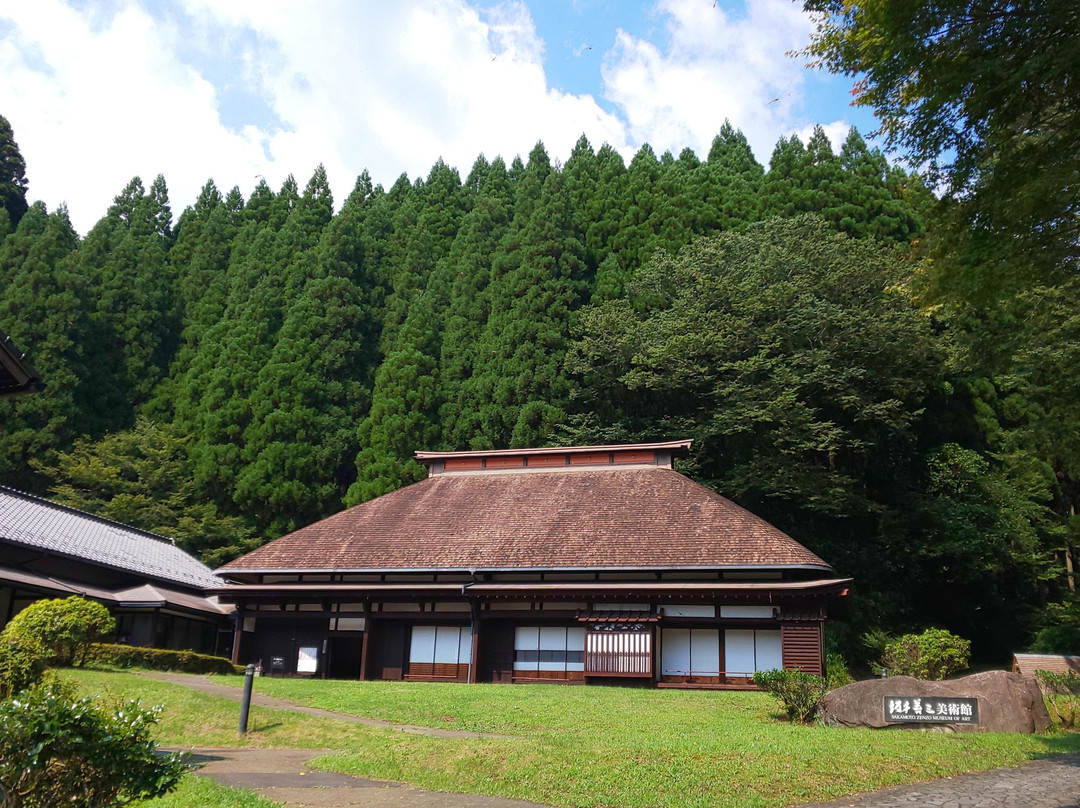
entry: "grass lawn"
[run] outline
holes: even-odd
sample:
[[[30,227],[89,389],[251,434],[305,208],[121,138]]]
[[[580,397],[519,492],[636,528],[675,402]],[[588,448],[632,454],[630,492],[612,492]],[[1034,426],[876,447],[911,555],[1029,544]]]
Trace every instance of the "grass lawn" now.
[[[280,804],[268,800],[252,792],[221,785],[212,780],[189,773],[182,780],[177,789],[163,797],[138,803],[141,808],[275,808]]]
[[[521,686],[257,679],[256,690],[312,706],[403,723],[503,733],[513,738],[436,739],[252,707],[253,732],[241,740],[235,734],[239,705],[130,674],[83,671],[70,673],[88,691],[164,704],[159,741],[175,745],[304,747],[344,750],[314,762],[317,768],[381,779],[405,781],[426,788],[500,795],[561,806],[781,806],[828,799],[877,788],[1009,764],[1056,752],[1080,751],[1080,734],[1062,733],[1039,737],[1001,734],[961,735],[912,731],[864,731],[795,726],[780,720],[775,702],[766,694],[533,685]],[[223,677],[216,681],[239,685],[243,679]]]

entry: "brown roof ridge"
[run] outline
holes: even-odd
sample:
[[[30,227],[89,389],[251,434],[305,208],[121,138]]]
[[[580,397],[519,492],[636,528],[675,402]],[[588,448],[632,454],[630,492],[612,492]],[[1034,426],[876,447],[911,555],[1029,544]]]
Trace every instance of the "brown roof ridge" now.
[[[440,472],[428,478],[449,476],[531,474],[541,474],[545,473],[560,474],[586,472],[646,471],[657,469],[672,470],[668,467],[660,466],[653,463],[645,462],[641,463],[628,463],[616,465],[576,466],[550,466],[528,467],[461,469],[454,469]]]
[[[416,459],[423,461],[458,458],[493,457],[508,456],[532,456],[550,454],[570,454],[609,451],[688,450],[692,442],[691,439],[644,443],[624,444],[608,444],[573,446],[535,447],[515,449],[467,450],[451,451],[415,451]]]

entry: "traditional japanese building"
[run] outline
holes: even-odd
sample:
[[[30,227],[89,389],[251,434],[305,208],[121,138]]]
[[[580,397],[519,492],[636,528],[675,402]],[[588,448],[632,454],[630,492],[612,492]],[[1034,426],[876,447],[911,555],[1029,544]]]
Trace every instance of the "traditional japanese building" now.
[[[673,459],[688,453],[690,440],[649,444],[461,452],[417,452],[429,470],[429,478],[296,531],[222,567],[216,573],[229,583],[214,592],[237,607],[236,662],[261,662],[264,671],[349,678],[516,682],[542,681],[603,682],[638,680],[668,687],[746,688],[754,671],[783,667],[823,672],[823,629],[830,600],[847,594],[852,579],[839,578],[825,561],[773,526],[673,469]]]
[[[232,649],[232,607],[221,604],[205,590],[220,583],[209,568],[174,544],[173,540],[0,485],[0,628],[25,607],[39,599],[81,596],[104,604],[116,618],[118,640],[126,644],[227,655]]]

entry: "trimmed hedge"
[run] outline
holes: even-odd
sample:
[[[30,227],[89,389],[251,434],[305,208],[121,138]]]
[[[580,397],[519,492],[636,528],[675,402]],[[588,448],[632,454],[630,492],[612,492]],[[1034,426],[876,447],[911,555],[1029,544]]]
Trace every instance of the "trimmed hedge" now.
[[[36,601],[15,615],[3,630],[4,635],[18,635],[37,642],[44,648],[49,663],[63,666],[84,664],[90,644],[112,639],[115,629],[115,620],[104,605],[78,596],[72,596],[65,599],[50,599]]]
[[[91,647],[87,659],[91,664],[121,668],[144,668],[155,670],[203,674],[237,674],[245,672],[243,667],[233,665],[228,659],[189,651],[168,650],[115,644],[96,644]]]

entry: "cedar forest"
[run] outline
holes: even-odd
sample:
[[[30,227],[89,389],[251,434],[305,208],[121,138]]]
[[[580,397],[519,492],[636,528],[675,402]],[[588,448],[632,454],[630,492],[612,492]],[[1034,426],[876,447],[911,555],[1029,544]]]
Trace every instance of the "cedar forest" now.
[[[707,155],[656,153],[644,145],[628,164],[607,144],[596,150],[583,136],[561,166],[539,144],[523,159],[477,158],[465,177],[439,160],[424,179],[403,176],[386,190],[364,174],[337,207],[320,166],[303,188],[291,177],[276,191],[261,182],[248,199],[207,182],[196,202],[173,219],[164,178],[131,181],[84,239],[73,230],[64,208],[26,203],[27,175],[9,122],[0,120],[0,324],[44,376],[46,391],[0,402],[0,482],[169,536],[213,566],[299,527],[422,478],[413,451],[694,439],[692,454],[679,469],[775,524],[857,581],[830,639],[854,659],[864,656],[863,633],[943,626],[974,641],[975,656],[994,661],[1023,648],[1080,653],[1080,610],[1074,597],[1073,547],[1080,539],[1080,373],[1080,291],[1073,254],[1048,267],[994,246],[998,233],[968,208],[981,197],[941,185],[932,161],[921,174],[891,163],[853,130],[837,152],[819,127],[807,142],[781,137],[765,169],[736,128],[724,125]],[[807,3],[832,13],[809,50],[834,70],[866,69],[840,3]],[[889,81],[870,72],[871,89]]]

